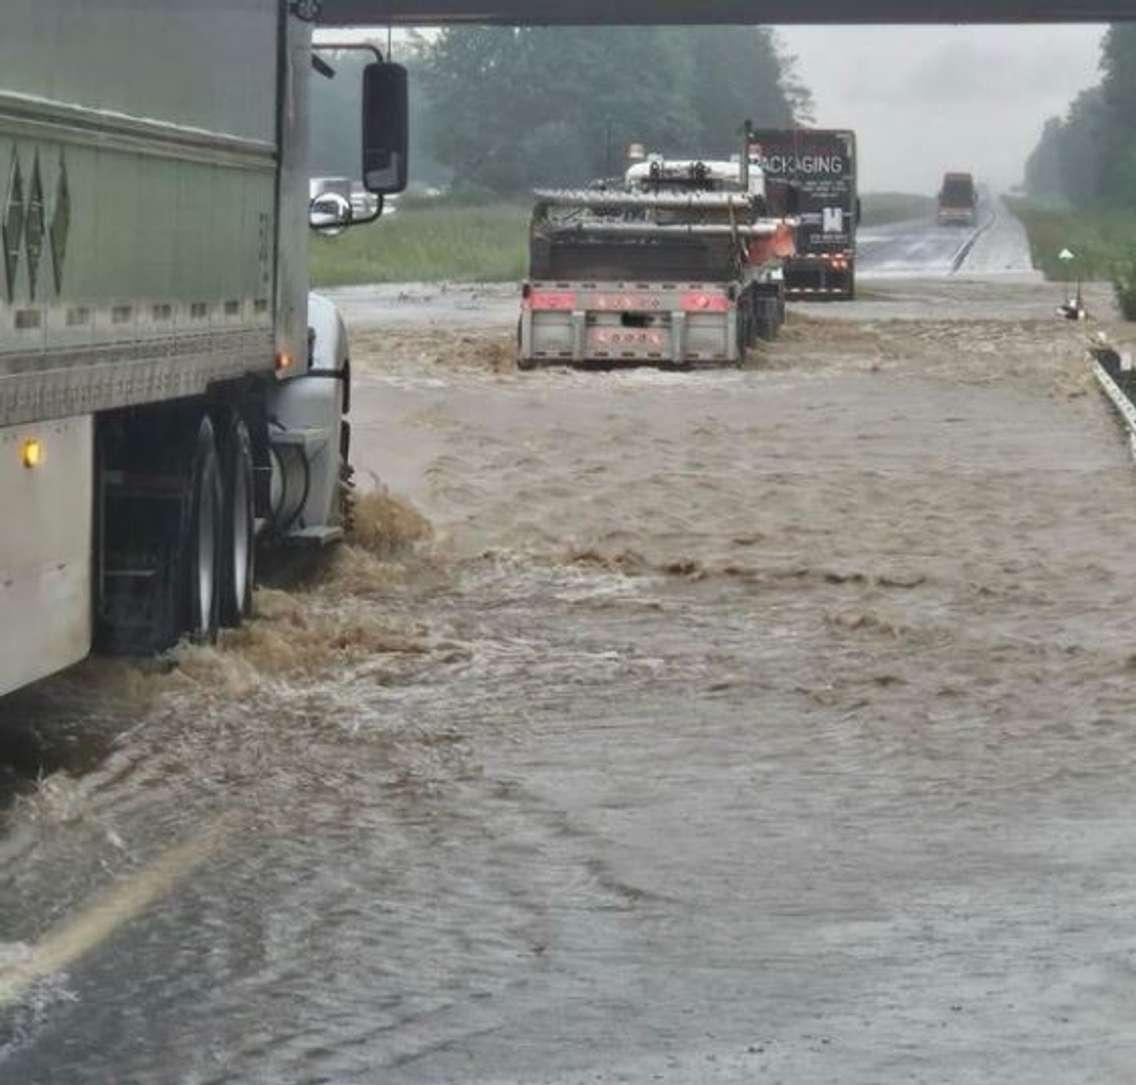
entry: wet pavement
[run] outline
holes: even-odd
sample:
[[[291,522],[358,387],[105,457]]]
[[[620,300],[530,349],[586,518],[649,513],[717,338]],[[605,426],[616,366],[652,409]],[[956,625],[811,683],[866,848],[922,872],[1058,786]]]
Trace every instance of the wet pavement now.
[[[1012,275],[1038,281],[1041,277],[1033,271],[1025,229],[1000,198],[984,196],[979,204],[975,226],[940,225],[930,218],[862,228],[857,235],[857,260],[861,276],[893,279],[908,276],[923,278],[962,275]]]
[[[511,370],[507,319],[456,333],[417,318],[356,336],[354,433],[361,474],[398,495],[364,502],[361,540],[321,566],[280,571],[258,598],[259,619],[215,649],[186,649],[162,666],[96,661],[0,704],[0,723],[22,743],[0,848],[0,1080],[16,1082],[480,1082],[1114,1082],[1132,1077],[1136,867],[1132,846],[1136,626],[1128,556],[1136,528],[1136,481],[1128,451],[1083,364],[1083,331],[1046,316],[1052,285],[883,280],[867,302],[795,315],[781,340],[742,370],[682,374]],[[1009,316],[985,316],[1003,290]]]

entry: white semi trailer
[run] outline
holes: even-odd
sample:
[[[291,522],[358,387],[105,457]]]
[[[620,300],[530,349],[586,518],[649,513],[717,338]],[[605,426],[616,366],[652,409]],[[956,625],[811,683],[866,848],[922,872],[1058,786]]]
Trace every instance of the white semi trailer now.
[[[0,44],[0,695],[58,670],[102,646],[114,650],[159,650],[186,634],[205,639],[249,613],[257,535],[293,545],[325,545],[342,535],[350,432],[346,419],[350,375],[344,326],[329,301],[309,294],[307,242],[309,227],[308,106],[312,83],[336,74],[313,50],[310,21],[320,5],[288,0],[7,0]],[[340,121],[362,131],[359,179],[380,198],[406,183],[406,72],[376,55],[359,80],[359,112]],[[315,224],[338,229],[352,221],[350,200],[340,197],[313,212]]]

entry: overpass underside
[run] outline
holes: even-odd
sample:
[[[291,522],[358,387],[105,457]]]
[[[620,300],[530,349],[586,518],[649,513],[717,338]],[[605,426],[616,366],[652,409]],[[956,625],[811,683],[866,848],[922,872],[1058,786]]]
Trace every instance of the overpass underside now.
[[[514,25],[667,24],[867,24],[1108,22],[1136,18],[1136,0],[322,0],[319,22],[330,25],[437,25],[451,23],[493,23]]]

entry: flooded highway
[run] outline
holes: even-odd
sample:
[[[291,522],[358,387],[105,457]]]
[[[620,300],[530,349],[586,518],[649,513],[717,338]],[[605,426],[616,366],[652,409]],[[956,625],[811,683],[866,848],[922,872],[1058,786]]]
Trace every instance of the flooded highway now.
[[[153,664],[100,659],[0,703],[0,726],[10,742],[0,900],[0,1082],[468,1083],[923,1081],[1037,1083],[1127,1080],[1136,1061],[1131,1015],[1136,876],[1132,847],[1136,633],[1128,559],[1136,529],[1136,478],[1128,450],[1087,372],[1082,330],[1052,318],[1055,287],[1026,280],[878,280],[855,306],[805,307],[746,369],[701,373],[513,371],[509,315],[455,331],[404,299],[405,320],[357,321],[353,421],[357,468],[366,487],[356,542],[326,560],[272,569],[248,628]]]

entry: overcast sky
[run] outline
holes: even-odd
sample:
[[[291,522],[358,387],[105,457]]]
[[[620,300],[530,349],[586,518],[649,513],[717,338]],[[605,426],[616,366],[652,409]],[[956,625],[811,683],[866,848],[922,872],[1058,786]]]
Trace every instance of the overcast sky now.
[[[1094,26],[944,27],[830,27],[782,28],[782,43],[800,58],[800,75],[816,96],[818,125],[854,128],[858,134],[862,191],[889,189],[933,193],[946,169],[968,170],[1001,191],[1020,181],[1024,162],[1049,115],[1062,114],[1078,91],[1099,81],[1099,46],[1104,27]]]

